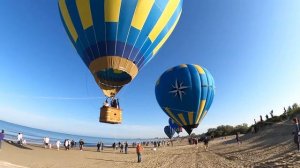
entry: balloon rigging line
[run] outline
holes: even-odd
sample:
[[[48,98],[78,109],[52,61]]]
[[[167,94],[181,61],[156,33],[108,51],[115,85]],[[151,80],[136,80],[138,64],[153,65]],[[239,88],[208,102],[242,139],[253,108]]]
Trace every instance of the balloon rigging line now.
[[[168,107],[164,107],[162,108],[167,108],[173,110],[184,112],[192,112],[194,111],[189,111],[178,109],[176,109]]]

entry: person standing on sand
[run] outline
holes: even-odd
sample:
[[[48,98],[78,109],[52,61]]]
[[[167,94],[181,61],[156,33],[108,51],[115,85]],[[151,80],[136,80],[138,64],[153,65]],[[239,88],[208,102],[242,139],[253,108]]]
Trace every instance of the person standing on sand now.
[[[204,143],[204,147],[206,152],[208,149],[208,145],[209,141],[208,137],[205,137],[203,141]]]
[[[20,133],[18,133],[17,139],[17,143],[21,145],[22,145],[22,134]]]
[[[104,144],[105,143],[101,142],[101,148],[100,146],[102,152],[104,149]]]
[[[49,143],[50,141],[49,137],[45,137],[44,141],[45,145],[45,149],[48,147],[50,149]]]
[[[60,148],[61,143],[58,139],[56,143],[57,150],[61,149]]]
[[[241,142],[240,143],[239,132],[236,132],[236,140],[238,144],[239,146]]]
[[[112,145],[113,150],[116,150],[116,144],[115,141]]]
[[[2,130],[0,134],[0,151],[2,147],[2,140],[4,140],[4,130]]]
[[[129,153],[128,152],[128,144],[129,143],[125,142],[125,154]]]
[[[140,163],[142,159],[142,154],[143,148],[139,142],[136,147],[136,151],[138,158],[138,163]]]
[[[97,144],[97,152],[100,152],[101,143],[99,141]]]
[[[83,149],[84,141],[81,139],[79,142],[80,151],[84,150]]]
[[[120,153],[121,153],[125,152],[123,150],[124,147],[124,143],[121,143],[120,148]]]
[[[297,146],[298,152],[300,152],[300,132],[299,125],[299,121],[297,117],[296,116],[293,120],[295,124],[295,132],[293,132],[294,134],[294,142],[295,142]]]

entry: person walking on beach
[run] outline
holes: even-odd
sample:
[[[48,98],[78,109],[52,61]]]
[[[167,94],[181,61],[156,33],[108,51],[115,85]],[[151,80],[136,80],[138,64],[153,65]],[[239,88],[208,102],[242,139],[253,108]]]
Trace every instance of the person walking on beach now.
[[[79,142],[80,151],[84,150],[83,149],[84,141],[81,139]]]
[[[204,147],[206,152],[207,151],[209,146],[208,143],[209,145],[209,141],[208,137],[205,137],[203,141],[204,143]]]
[[[69,140],[67,139],[66,138],[64,142],[65,150],[69,150]]]
[[[121,143],[120,149],[120,153],[121,153],[125,152],[123,151],[124,147],[124,143]]]
[[[2,148],[2,140],[4,140],[4,130],[2,130],[0,134],[0,151]]]
[[[125,154],[129,153],[128,152],[128,144],[129,143],[125,142]]]
[[[102,142],[100,142],[100,147],[102,152],[104,149],[104,143]]]
[[[295,124],[295,132],[293,132],[294,134],[294,142],[295,142],[297,146],[298,152],[300,152],[300,134],[299,121],[297,117],[296,116],[293,120]]]
[[[101,145],[99,141],[97,144],[97,152],[100,152],[100,149]]]
[[[17,143],[21,145],[22,145],[22,134],[20,133],[18,133],[17,139]]]
[[[139,142],[136,147],[136,151],[138,158],[138,163],[140,163],[142,159],[142,154],[143,148]]]
[[[238,144],[239,146],[241,142],[240,143],[239,132],[236,132],[236,140]]]
[[[112,145],[113,150],[116,150],[116,144],[115,141]]]
[[[57,140],[56,145],[58,151],[60,148],[61,143],[60,140]]]
[[[49,137],[46,137],[44,138],[45,150],[47,147],[50,148],[49,144],[50,140]]]

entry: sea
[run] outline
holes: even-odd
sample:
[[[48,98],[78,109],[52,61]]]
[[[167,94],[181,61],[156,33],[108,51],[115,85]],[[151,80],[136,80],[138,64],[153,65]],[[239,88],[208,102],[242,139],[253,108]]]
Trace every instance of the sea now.
[[[104,143],[104,146],[110,147],[114,143],[123,142],[127,141],[129,143],[147,141],[151,141],[154,139],[121,139],[111,138],[95,137],[89,136],[75,135],[63,133],[49,131],[40,129],[32,128],[12,123],[0,120],[0,131],[4,129],[5,135],[5,140],[8,140],[16,142],[18,133],[22,133],[23,135],[23,139],[25,139],[27,144],[35,144],[39,145],[44,143],[43,142],[44,137],[48,137],[50,138],[50,142],[51,144],[55,144],[59,139],[61,143],[63,143],[65,139],[74,140],[78,145],[78,141],[81,139],[85,142],[85,146],[91,146],[89,147],[95,146],[100,141]]]

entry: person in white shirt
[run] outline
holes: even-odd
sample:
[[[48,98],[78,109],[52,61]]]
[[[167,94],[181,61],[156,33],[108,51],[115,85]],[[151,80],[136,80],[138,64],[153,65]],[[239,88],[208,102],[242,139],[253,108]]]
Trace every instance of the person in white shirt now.
[[[61,149],[60,148],[61,142],[59,140],[56,142],[57,150]]]
[[[49,137],[45,137],[45,148],[47,148],[48,147],[49,149],[49,144],[50,140]]]
[[[22,134],[20,133],[18,133],[17,138],[17,143],[21,145],[22,143]]]

